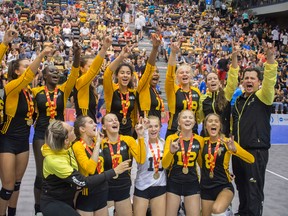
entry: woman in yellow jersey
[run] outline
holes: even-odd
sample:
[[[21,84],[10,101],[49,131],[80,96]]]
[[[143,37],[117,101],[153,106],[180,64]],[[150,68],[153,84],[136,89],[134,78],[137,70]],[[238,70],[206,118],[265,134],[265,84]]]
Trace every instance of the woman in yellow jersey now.
[[[203,146],[203,138],[192,132],[195,122],[195,117],[192,110],[183,110],[179,113],[178,120],[178,132],[167,137],[165,144],[164,153],[162,161],[163,167],[168,170],[167,185],[166,216],[173,216],[177,215],[178,210],[181,199],[181,196],[184,196],[184,203],[187,216],[200,216],[200,188],[197,171],[196,161],[198,160],[198,156],[200,152],[200,147]]]
[[[106,37],[103,42],[102,47],[98,54],[94,59],[88,56],[82,58],[80,62],[80,71],[81,75],[78,79],[75,86],[74,91],[74,100],[75,104],[76,114],[78,116],[82,115],[91,117],[96,123],[97,96],[95,87],[91,85],[92,82],[99,72],[103,63],[105,56],[106,52],[111,45],[112,41],[111,37]]]
[[[27,166],[29,154],[29,141],[30,127],[33,122],[34,104],[30,87],[28,85],[33,79],[43,58],[52,51],[52,47],[46,47],[31,64],[28,60],[17,60],[10,63],[8,70],[8,76],[9,82],[4,89],[4,122],[1,128],[0,143],[0,175],[2,183],[2,188],[0,192],[0,215],[5,215],[7,206],[8,204],[10,215],[15,215],[21,181]]]
[[[103,155],[100,146],[102,139],[95,123],[89,116],[78,116],[74,124],[74,130],[76,137],[76,142],[72,146],[73,151],[79,168],[80,173],[85,176],[98,175],[104,172],[103,161]],[[87,216],[91,215],[98,216],[103,216],[108,215],[107,203],[108,193],[108,182],[104,181],[92,190],[87,188],[83,188],[81,193],[78,196],[76,202],[76,208],[78,212],[83,216]],[[118,169],[122,166],[117,166],[114,171],[119,174]]]
[[[59,86],[58,84],[60,77],[60,71],[56,67],[52,66],[46,66],[42,72],[45,82],[45,86],[36,87],[32,89],[33,97],[35,98],[37,118],[34,125],[35,131],[33,141],[33,150],[35,159],[36,167],[36,176],[34,184],[34,190],[35,206],[34,204],[35,214],[40,211],[40,201],[42,181],[43,171],[43,157],[41,152],[41,148],[44,143],[44,138],[45,132],[50,122],[55,119],[59,120],[64,121],[64,112],[66,107],[66,103],[75,84],[78,77],[79,71],[79,67],[81,51],[81,47],[77,42],[74,46],[74,57],[72,69],[67,81]]]
[[[109,179],[126,171],[131,169],[129,166],[129,160],[122,163],[115,169],[111,169],[98,175],[84,176],[78,171],[78,166],[73,153],[70,147],[71,143],[75,140],[75,136],[73,128],[68,123],[57,120],[51,122],[45,134],[45,143],[41,149],[44,157],[43,168],[43,173],[44,177],[43,182],[43,193],[41,197],[41,210],[43,215],[52,216],[81,216],[74,208],[73,201],[76,191],[83,188],[93,190]]]
[[[119,163],[128,159],[132,159],[133,156],[137,163],[144,164],[146,157],[146,153],[144,141],[144,127],[142,123],[142,118],[140,118],[139,123],[135,126],[135,130],[138,136],[138,143],[132,136],[120,135],[119,132],[120,124],[118,119],[116,115],[111,113],[105,115],[102,119],[102,128],[104,132],[105,136],[101,144],[101,146],[103,157],[103,164],[104,170],[109,170],[109,169],[117,167]],[[109,187],[108,197],[108,201],[114,202],[114,205],[118,216],[132,216],[132,207],[131,203],[130,196],[131,179],[130,172],[127,171],[118,176],[114,177],[113,179],[108,181]]]
[[[146,67],[144,74],[140,80],[137,89],[134,88],[132,82],[133,67],[129,64],[125,63],[122,63],[131,53],[132,48],[126,47],[123,48],[120,54],[107,68],[104,74],[103,82],[104,94],[104,98],[106,105],[106,109],[107,113],[112,113],[116,115],[120,123],[120,134],[127,135],[132,135],[132,125],[135,125],[137,118],[136,93],[141,94],[143,90],[147,87],[155,69],[155,61],[158,49],[161,42],[158,35],[152,36],[152,41],[153,47],[149,58]],[[113,81],[113,72],[117,81],[115,84]]]
[[[205,130],[207,137],[204,138],[204,144],[201,142],[201,153],[199,158],[200,162],[199,164],[201,168],[201,180],[200,184],[201,188],[201,193],[202,215],[205,216],[215,215],[220,216],[226,216],[225,212],[232,200],[234,195],[234,189],[231,182],[232,180],[229,171],[229,166],[231,155],[235,155],[248,163],[254,163],[254,156],[239,146],[239,144],[235,142],[233,137],[229,138],[229,139],[224,136],[221,131],[222,124],[221,123],[221,117],[217,114],[211,113],[206,116],[204,123]]]
[[[209,73],[206,78],[206,82],[208,89],[207,94],[201,95],[199,103],[199,122],[202,122],[206,116],[210,113],[218,113],[221,117],[221,121],[223,128],[223,132],[225,136],[229,136],[230,132],[230,125],[231,107],[230,102],[235,91],[238,85],[238,76],[239,68],[237,58],[238,53],[237,49],[233,47],[233,52],[231,55],[232,59],[232,63],[228,72],[228,76],[227,83],[226,87],[222,86],[221,85],[219,78],[217,74],[213,72]]]
[[[165,86],[166,95],[168,103],[169,113],[169,119],[168,126],[166,134],[166,137],[177,132],[178,121],[177,121],[179,113],[183,110],[192,110],[195,116],[198,118],[197,112],[199,107],[200,92],[198,88],[193,87],[191,84],[192,74],[192,70],[190,66],[186,64],[182,65],[176,70],[176,55],[180,49],[180,44],[177,42],[171,44],[171,53],[169,57],[168,66],[166,75]],[[192,132],[198,134],[198,126],[196,122]]]
[[[2,62],[3,57],[7,50],[10,42],[12,42],[14,38],[17,38],[18,34],[19,33],[11,29],[9,29],[4,35],[2,43],[0,45],[0,62]],[[3,119],[4,115],[3,110],[4,106],[4,102],[2,97],[0,97],[0,126],[3,122]]]

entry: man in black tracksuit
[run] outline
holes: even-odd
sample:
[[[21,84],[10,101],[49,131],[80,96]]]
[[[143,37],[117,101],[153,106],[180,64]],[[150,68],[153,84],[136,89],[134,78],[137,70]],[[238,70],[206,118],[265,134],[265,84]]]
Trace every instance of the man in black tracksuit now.
[[[233,108],[233,134],[236,140],[241,146],[255,157],[255,163],[249,164],[236,157],[232,158],[233,171],[236,177],[235,181],[239,194],[239,202],[238,215],[245,216],[261,216],[263,210],[264,192],[265,172],[268,159],[268,150],[270,147],[270,132],[271,128],[270,123],[271,110],[274,97],[274,86],[276,82],[277,70],[277,63],[274,58],[274,47],[270,44],[267,46],[265,42],[263,46],[266,48],[267,61],[265,65],[264,77],[262,84],[262,88],[258,90],[260,85],[261,75],[260,71],[253,69],[248,69],[244,71],[243,80],[243,86],[245,91],[242,95],[238,97]]]

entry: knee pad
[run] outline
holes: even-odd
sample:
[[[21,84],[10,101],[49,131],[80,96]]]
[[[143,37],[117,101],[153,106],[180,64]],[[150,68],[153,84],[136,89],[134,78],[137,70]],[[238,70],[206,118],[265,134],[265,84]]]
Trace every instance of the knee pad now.
[[[12,196],[13,190],[8,190],[2,187],[0,193],[0,198],[2,198],[2,199],[7,201],[10,200],[11,196]]]
[[[20,189],[21,181],[17,181],[19,182],[15,182],[14,189],[14,191],[19,191]]]
[[[36,176],[34,184],[34,187],[40,190],[42,189],[42,177]]]

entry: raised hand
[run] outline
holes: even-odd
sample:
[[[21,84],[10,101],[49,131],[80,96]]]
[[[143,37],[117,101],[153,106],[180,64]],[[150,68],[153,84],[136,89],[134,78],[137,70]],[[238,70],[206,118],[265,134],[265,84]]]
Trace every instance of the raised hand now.
[[[130,56],[135,45],[135,44],[129,47],[128,45],[122,48],[120,55],[121,56],[124,58],[126,58]]]
[[[175,42],[171,43],[170,47],[171,45],[171,52],[174,53],[178,53],[180,50],[180,42]]]
[[[151,40],[154,48],[158,48],[161,44],[161,42],[160,38],[157,34],[153,33],[151,35]]]
[[[172,154],[176,153],[179,149],[179,139],[175,140],[177,141],[171,141],[170,146],[170,151]]]
[[[139,121],[137,125],[136,123],[135,130],[139,138],[143,138],[144,134],[144,129],[145,131],[144,125],[143,121],[144,123],[142,116],[141,118],[140,116]]]
[[[80,56],[81,54],[82,47],[81,46],[79,42],[74,41],[73,45],[73,49],[74,57],[76,55]]]
[[[147,129],[149,128],[150,124],[150,120],[146,117],[144,117],[143,122],[144,128]]]
[[[234,154],[237,150],[237,149],[234,142],[234,137],[232,134],[228,140],[226,139],[223,140],[224,139],[221,139],[223,143],[224,142],[228,148],[228,150],[233,152]]]
[[[132,168],[130,165],[131,159],[127,159],[129,160],[126,160],[121,163],[115,168],[114,169],[114,170],[116,174],[117,175],[121,174],[126,171],[129,170],[133,169]]]
[[[53,53],[55,49],[53,45],[53,44],[46,46],[41,53],[42,53],[46,56]]]
[[[13,39],[17,38],[18,37],[18,33],[17,31],[13,29],[9,29],[9,30],[5,32],[3,39],[3,43],[7,46],[9,43],[13,41]]]
[[[266,55],[267,59],[267,63],[270,64],[274,64],[275,62],[275,42],[271,43],[268,42],[267,44],[263,38],[262,42],[262,46]]]
[[[107,50],[112,44],[113,40],[111,36],[108,36],[104,38],[103,43],[103,48]]]

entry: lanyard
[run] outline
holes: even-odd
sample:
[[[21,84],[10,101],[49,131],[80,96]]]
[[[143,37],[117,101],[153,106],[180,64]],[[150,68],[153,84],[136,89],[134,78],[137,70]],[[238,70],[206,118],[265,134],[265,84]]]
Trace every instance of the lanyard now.
[[[123,95],[120,91],[119,94],[120,92],[121,101],[123,116],[124,119],[126,119],[129,106],[129,90],[125,95],[125,101]]]
[[[112,163],[112,168],[116,168],[119,164],[118,160],[119,162],[120,151],[120,147],[121,143],[120,136],[118,137],[117,150],[116,156],[114,159],[114,154],[115,156],[114,151],[112,145],[108,139],[108,143],[109,147]]]
[[[214,155],[213,162],[210,162],[210,178],[213,178],[214,174],[214,167],[215,169],[216,161],[217,157],[220,144],[220,138],[218,138],[216,146],[214,151]],[[208,144],[208,157],[210,161],[211,159],[212,154],[211,150],[212,152],[211,147],[211,143],[209,139]]]
[[[57,100],[58,95],[57,94],[58,90],[57,86],[54,90],[53,101],[51,101],[49,92],[47,86],[45,86],[45,92],[49,108],[50,112],[50,120],[53,119],[55,119],[56,114],[56,110]]]
[[[188,159],[190,156],[191,151],[193,142],[193,133],[192,136],[190,138],[188,149],[186,154],[185,151],[185,150],[183,138],[181,132],[179,136],[180,140],[181,149],[183,160],[183,164],[185,169],[186,167],[187,169]]]
[[[156,173],[158,173],[159,169],[160,159],[161,158],[160,153],[160,147],[158,143],[158,138],[156,142],[157,154],[158,154],[157,157],[158,155],[157,159],[153,148],[151,143],[150,142],[149,140],[149,146],[151,153],[153,157],[155,172]]]

